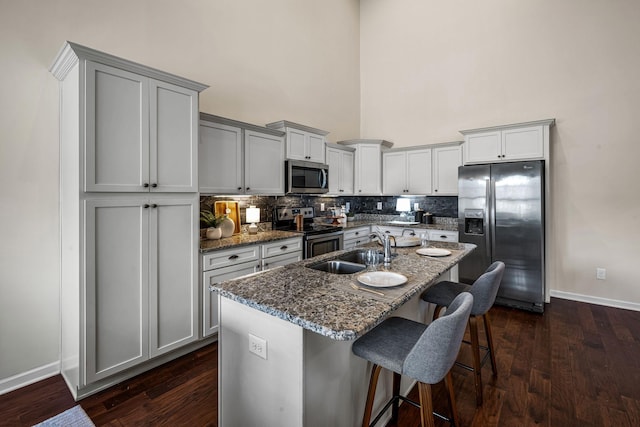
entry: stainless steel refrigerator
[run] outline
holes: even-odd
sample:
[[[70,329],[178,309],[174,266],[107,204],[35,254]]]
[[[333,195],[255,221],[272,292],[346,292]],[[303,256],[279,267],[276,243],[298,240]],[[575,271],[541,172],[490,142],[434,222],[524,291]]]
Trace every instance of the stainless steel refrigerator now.
[[[545,284],[544,195],[544,161],[519,162],[482,165],[461,166],[458,171],[459,183],[458,205],[459,209],[459,241],[476,244],[477,248],[459,264],[459,281],[470,284],[479,277],[492,262],[500,260],[507,265],[495,303],[543,313]]]

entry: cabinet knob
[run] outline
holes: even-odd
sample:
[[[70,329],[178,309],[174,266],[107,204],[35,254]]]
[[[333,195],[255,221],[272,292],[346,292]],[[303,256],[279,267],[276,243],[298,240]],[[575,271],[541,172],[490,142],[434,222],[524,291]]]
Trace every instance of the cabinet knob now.
[[[238,255],[234,255],[236,254],[229,256],[228,258],[229,260],[233,260],[238,258]]]
[[[360,190],[357,191],[362,192],[361,188]]]
[[[142,206],[146,209],[150,207],[150,205],[149,204],[145,204]]]
[[[144,182],[143,187],[148,188],[149,187],[149,183],[145,183]]]
[[[156,204],[152,204],[151,206],[152,208],[156,208],[159,206]]]
[[[279,248],[282,250],[284,250],[288,249],[288,246],[284,245],[283,246]]]
[[[434,192],[438,192],[437,188],[436,190],[435,188]]]
[[[246,187],[246,190],[249,191],[250,189],[250,187]]]
[[[154,188],[158,187],[158,184],[156,183],[154,183],[150,185],[152,186],[150,187]]]
[[[242,190],[242,187],[238,187],[237,190]]]

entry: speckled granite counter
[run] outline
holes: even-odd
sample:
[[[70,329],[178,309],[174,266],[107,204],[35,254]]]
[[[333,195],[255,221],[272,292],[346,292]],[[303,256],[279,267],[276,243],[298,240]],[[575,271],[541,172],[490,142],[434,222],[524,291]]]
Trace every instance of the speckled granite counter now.
[[[406,225],[395,223],[388,221],[355,220],[346,222],[348,223],[342,228],[346,229],[367,226],[390,226],[403,228],[420,229],[432,229],[450,231],[459,231],[457,225],[447,224],[442,223],[438,224],[424,224],[422,223],[418,224]]]
[[[476,245],[453,243],[435,243],[431,246],[451,249],[452,255],[439,258],[424,257],[417,254],[415,248],[397,248],[397,255],[386,270],[404,274],[408,279],[406,284],[393,288],[377,289],[385,295],[379,296],[365,291],[353,289],[351,285],[357,284],[356,277],[359,273],[339,275],[310,269],[307,265],[334,258],[345,251],[338,251],[247,277],[221,283],[214,289],[222,296],[335,340],[353,340],[371,329],[408,300],[428,287],[442,274],[455,265],[467,254],[474,249]]]
[[[200,244],[200,252],[204,253],[215,250],[246,245],[264,243],[296,237],[302,237],[302,234],[293,232],[281,231],[277,231],[262,231],[255,234],[237,234],[230,237],[217,240],[213,240],[201,239]]]

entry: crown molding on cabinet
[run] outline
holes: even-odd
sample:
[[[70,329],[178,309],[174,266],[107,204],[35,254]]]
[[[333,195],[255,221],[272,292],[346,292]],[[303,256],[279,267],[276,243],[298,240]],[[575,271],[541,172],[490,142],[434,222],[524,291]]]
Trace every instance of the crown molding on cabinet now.
[[[315,128],[304,125],[299,124],[285,120],[281,120],[273,123],[266,124],[266,127],[273,129],[278,129],[291,128],[303,131],[320,135],[325,136],[330,132]]]
[[[59,80],[62,81],[74,66],[81,60],[87,60],[111,66],[151,78],[169,83],[200,92],[210,86],[201,83],[143,65],[86,47],[72,42],[66,41],[56,57],[50,68],[50,72]]]
[[[481,128],[464,130],[459,131],[461,134],[466,135],[470,133],[473,133],[493,131],[515,128],[535,126],[547,126],[552,127],[555,123],[555,119],[545,119],[541,120],[521,123],[511,124]]]

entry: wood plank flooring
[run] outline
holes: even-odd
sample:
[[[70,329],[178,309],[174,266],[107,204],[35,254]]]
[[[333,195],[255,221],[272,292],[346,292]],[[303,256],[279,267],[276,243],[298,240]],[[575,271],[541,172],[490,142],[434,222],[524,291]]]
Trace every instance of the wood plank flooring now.
[[[557,299],[553,299],[542,315],[496,306],[491,311],[499,376],[494,380],[489,363],[484,366],[483,373],[485,404],[476,409],[472,374],[454,366],[453,375],[461,426],[640,426],[640,313],[636,312]],[[83,400],[79,403],[97,426],[144,426],[148,425],[195,426],[217,426],[217,344],[213,344]],[[30,426],[76,405],[61,377],[56,376],[0,397],[0,426]],[[419,411],[407,404],[401,406],[398,426],[420,426]],[[434,407],[441,413],[448,414],[448,405],[443,385],[434,386]],[[463,345],[460,358],[470,361],[468,347]],[[436,420],[437,427],[449,424]],[[417,390],[413,389],[412,396],[417,401]]]

